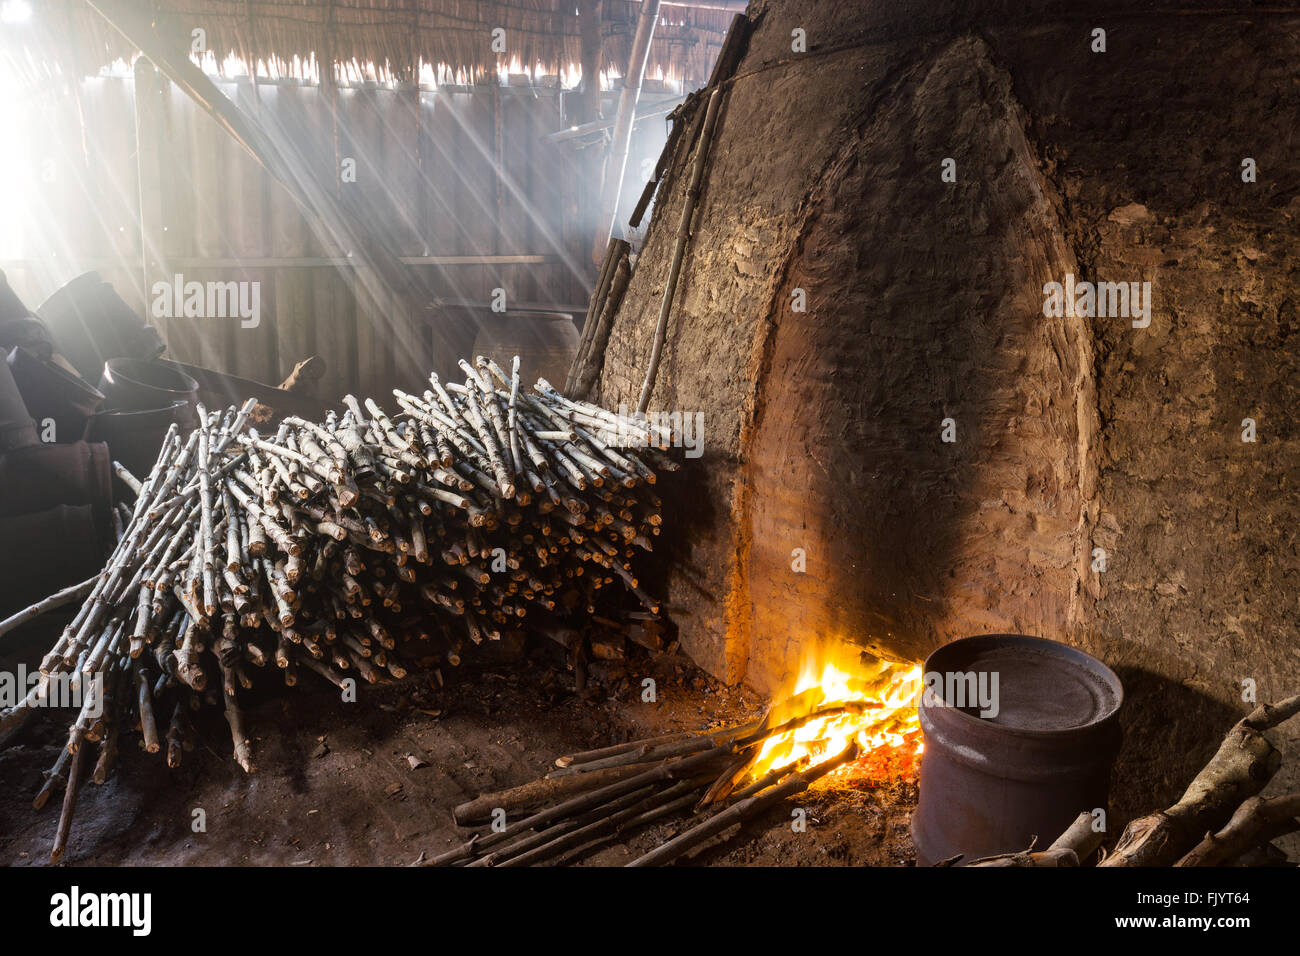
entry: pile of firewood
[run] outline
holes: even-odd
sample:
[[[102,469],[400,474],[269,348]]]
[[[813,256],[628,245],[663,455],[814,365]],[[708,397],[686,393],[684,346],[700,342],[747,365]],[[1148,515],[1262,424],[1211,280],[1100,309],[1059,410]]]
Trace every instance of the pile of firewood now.
[[[287,417],[273,436],[246,429],[255,402],[200,416],[200,424],[185,440],[172,428],[149,475],[142,479],[117,471],[137,497],[118,521],[118,545],[101,573],[0,623],[0,633],[53,607],[83,599],[80,609],[40,664],[41,680],[17,706],[0,714],[0,733],[41,704],[54,677],[75,675],[87,689],[65,747],[35,802],[38,808],[61,786],[66,794],[52,860],[63,854],[89,743],[99,743],[94,780],[105,780],[124,728],[138,727],[144,749],[179,765],[189,737],[187,710],[223,704],[237,762],[248,772],[254,767],[237,700],[237,689],[252,687],[251,670],[273,663],[292,686],[301,667],[341,686],[356,678],[372,683],[406,676],[402,645],[415,642],[417,656],[458,663],[463,643],[496,639],[534,612],[553,622],[566,612],[595,613],[601,589],[618,583],[654,615],[659,609],[631,571],[636,550],[649,550],[661,523],[652,467],[675,468],[660,452],[672,437],[650,422],[620,418],[597,406],[568,400],[541,379],[532,393],[520,390],[517,358],[509,375],[481,356],[462,385],[432,379],[422,397],[394,390],[401,412],[391,418],[375,401],[344,397],[345,411],[318,423]]]

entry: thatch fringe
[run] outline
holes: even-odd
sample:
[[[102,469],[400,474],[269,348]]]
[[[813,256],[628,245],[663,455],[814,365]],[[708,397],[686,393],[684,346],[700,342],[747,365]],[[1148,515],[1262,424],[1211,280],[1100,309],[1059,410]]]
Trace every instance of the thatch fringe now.
[[[206,49],[221,63],[230,55],[244,61],[305,61],[372,64],[383,74],[410,81],[418,62],[442,66],[477,77],[520,62],[531,71],[541,64],[544,75],[566,72],[580,60],[579,24],[573,0],[510,0],[498,3],[475,0],[158,0],[152,4],[160,27],[185,41],[197,27],[205,32]],[[0,52],[9,69],[28,82],[39,83],[56,76],[89,76],[118,59],[129,62],[138,52],[83,0],[46,0],[24,35],[15,35]],[[721,11],[666,6],[651,51],[648,72],[702,83],[724,37],[731,15]],[[605,68],[625,65],[640,3],[623,0],[604,0],[602,55]],[[494,28],[505,29],[506,53],[498,54],[491,49]]]

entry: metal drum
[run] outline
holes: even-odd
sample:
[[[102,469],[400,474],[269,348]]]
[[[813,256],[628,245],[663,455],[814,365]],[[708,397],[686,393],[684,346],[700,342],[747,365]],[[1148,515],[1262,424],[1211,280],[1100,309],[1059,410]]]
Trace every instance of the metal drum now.
[[[514,355],[521,358],[521,387],[529,391],[540,376],[558,387],[562,387],[577,349],[579,335],[570,316],[537,312],[508,312],[501,314],[485,314],[474,317],[480,326],[472,348],[472,356],[484,355],[496,361],[508,375]]]
[[[920,772],[920,799],[911,824],[919,865],[930,865],[960,854],[964,863],[988,855],[1027,849],[1034,838],[1042,849],[1058,838],[1081,811],[1107,807],[1110,768],[1121,744],[1117,714],[1123,699],[1121,682],[1110,669],[1090,655],[1060,643],[1024,635],[994,634],[960,639],[934,651],[924,665],[927,686],[919,710],[925,745]]]
[[[89,382],[95,381],[107,359],[126,357],[149,360],[162,354],[164,345],[156,330],[120,297],[113,287],[95,272],[88,272],[73,279],[49,297],[37,311],[54,340],[56,350]]]
[[[196,404],[199,386],[195,380],[169,363],[125,358],[114,358],[105,362],[98,387],[107,398],[107,407],[115,410],[138,411],[168,408],[178,401],[192,405]]]
[[[100,412],[92,419],[89,430],[92,441],[106,443],[111,451],[113,458],[121,463],[141,481],[147,476],[155,461],[167,432],[174,422],[184,431],[195,426],[194,408],[182,399],[162,408],[139,410],[111,410]]]

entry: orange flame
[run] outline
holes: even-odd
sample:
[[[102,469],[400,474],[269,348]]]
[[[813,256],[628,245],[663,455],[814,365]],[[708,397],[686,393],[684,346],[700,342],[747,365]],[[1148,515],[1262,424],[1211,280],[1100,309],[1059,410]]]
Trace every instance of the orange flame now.
[[[824,709],[855,704],[860,706],[814,719],[765,741],[748,769],[751,780],[802,761],[800,770],[810,768],[842,752],[855,739],[862,752],[857,762],[834,773],[864,772],[877,779],[911,774],[923,749],[916,703],[922,684],[921,666],[880,659],[864,661],[846,649],[837,654],[818,653],[808,656],[790,693],[773,705],[768,721],[770,727]]]

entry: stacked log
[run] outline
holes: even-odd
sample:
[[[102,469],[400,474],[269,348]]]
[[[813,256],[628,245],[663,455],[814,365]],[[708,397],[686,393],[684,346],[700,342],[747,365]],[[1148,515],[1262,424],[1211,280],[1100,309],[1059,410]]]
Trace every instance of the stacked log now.
[[[236,760],[247,773],[254,770],[251,745],[238,707],[238,691],[252,687],[252,673],[273,663],[289,686],[306,670],[345,688],[349,679],[375,683],[407,676],[401,644],[419,641],[423,653],[457,664],[465,639],[476,644],[521,627],[527,614],[552,622],[567,613],[594,614],[603,589],[631,594],[653,615],[660,609],[634,575],[632,560],[661,531],[655,467],[675,467],[660,453],[672,437],[648,422],[622,419],[596,406],[569,400],[541,379],[531,392],[519,389],[518,358],[509,374],[481,356],[474,366],[462,361],[465,383],[442,383],[435,374],[422,396],[394,390],[399,410],[391,415],[376,402],[344,396],[344,409],[321,423],[286,417],[272,436],[246,428],[256,402],[211,413],[199,408],[199,426],[185,439],[172,426],[151,472],[142,479],[120,473],[137,498],[121,518],[118,544],[100,575],[15,616],[20,623],[42,610],[85,597],[80,609],[40,665],[40,681],[18,705],[0,715],[0,731],[43,702],[54,676],[73,676],[85,690],[65,748],[36,802],[39,807],[62,785],[66,804],[52,859],[63,853],[87,742],[100,744],[94,779],[106,779],[124,725],[134,723],[146,749],[177,767],[190,743],[188,712],[206,703],[225,708]]]

